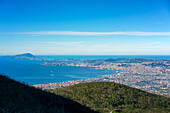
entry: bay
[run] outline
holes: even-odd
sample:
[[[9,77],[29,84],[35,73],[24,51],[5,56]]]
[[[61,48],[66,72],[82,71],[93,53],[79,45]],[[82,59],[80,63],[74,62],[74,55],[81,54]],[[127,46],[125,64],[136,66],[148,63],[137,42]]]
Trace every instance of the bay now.
[[[115,71],[101,70],[96,70],[95,68],[85,67],[67,66],[50,66],[40,65],[45,62],[41,61],[33,60],[21,59],[17,59],[11,58],[13,59],[4,58],[6,59],[0,59],[0,73],[5,75],[9,76],[9,77],[21,82],[24,82],[30,85],[33,84],[44,84],[51,83],[62,82],[70,80],[76,80],[92,78],[101,77],[102,75],[106,75],[115,73]]]
[[[18,81],[27,83],[28,84],[44,84],[51,83],[62,82],[70,80],[77,80],[84,79],[101,77],[103,75],[107,75],[116,73],[115,71],[107,70],[97,70],[94,68],[86,67],[66,66],[50,66],[40,65],[45,62],[44,61],[34,60],[23,59],[7,58],[0,58],[0,73],[1,73],[10,77]],[[170,59],[170,55],[123,55],[76,55],[39,55],[36,57],[43,59],[51,60],[56,59],[63,59],[67,58],[78,59],[82,60],[83,59],[95,59],[118,58],[130,58],[128,59],[135,58],[140,58],[159,59]]]

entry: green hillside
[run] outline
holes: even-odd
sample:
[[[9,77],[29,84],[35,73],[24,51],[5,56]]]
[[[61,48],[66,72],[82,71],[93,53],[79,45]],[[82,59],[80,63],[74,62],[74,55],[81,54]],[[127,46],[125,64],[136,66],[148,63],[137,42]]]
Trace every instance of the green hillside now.
[[[104,113],[116,112],[135,113],[166,113],[170,112],[170,98],[153,94],[137,89],[111,82],[92,82],[88,83],[83,83],[59,89],[51,90],[49,90],[49,91],[62,96],[72,99],[77,102],[87,107],[89,107],[96,111],[98,111]]]
[[[66,98],[54,94],[30,87],[24,84],[22,84],[11,79],[10,79],[7,77],[0,75],[0,113],[95,113],[95,111],[91,110],[88,108],[81,105],[76,102]]]
[[[97,82],[83,83],[76,85],[70,86],[65,88],[50,90],[48,92],[33,88],[19,82],[17,82],[4,76],[0,75],[0,113],[93,113],[97,112],[106,113],[122,112],[129,113],[169,113],[170,111],[169,106],[170,108],[170,98],[149,93],[137,89],[111,82]]]

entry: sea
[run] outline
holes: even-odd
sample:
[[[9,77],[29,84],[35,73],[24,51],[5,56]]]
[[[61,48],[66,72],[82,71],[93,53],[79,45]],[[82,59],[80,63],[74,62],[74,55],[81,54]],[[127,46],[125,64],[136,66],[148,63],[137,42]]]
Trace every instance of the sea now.
[[[17,81],[23,82],[30,85],[37,84],[44,84],[60,82],[64,82],[74,80],[78,80],[85,79],[103,77],[101,76],[106,75],[115,74],[116,72],[112,70],[99,70],[92,67],[86,67],[66,66],[49,66],[41,65],[46,62],[45,61],[39,60],[19,59],[13,58],[1,58],[4,56],[0,56],[0,72],[1,74],[6,75],[13,79]],[[54,59],[66,59],[66,58],[83,60],[84,59],[104,59],[111,58],[115,59],[120,58],[130,58],[128,59],[137,58],[157,59],[170,59],[170,55],[153,55],[155,56],[147,55],[85,55],[87,56],[81,55],[40,55],[35,57],[38,57],[36,58],[45,59],[51,61]],[[71,62],[69,61],[62,61],[63,62]],[[62,62],[60,61],[58,61],[58,62]]]

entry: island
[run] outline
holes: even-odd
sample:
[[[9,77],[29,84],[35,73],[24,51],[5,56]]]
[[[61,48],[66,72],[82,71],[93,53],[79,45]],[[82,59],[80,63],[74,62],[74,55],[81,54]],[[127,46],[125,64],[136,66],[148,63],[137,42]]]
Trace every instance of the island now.
[[[25,59],[31,59],[32,60],[36,58],[36,56],[35,56],[30,53],[22,53],[24,54],[12,55],[8,55],[1,58],[12,58]]]

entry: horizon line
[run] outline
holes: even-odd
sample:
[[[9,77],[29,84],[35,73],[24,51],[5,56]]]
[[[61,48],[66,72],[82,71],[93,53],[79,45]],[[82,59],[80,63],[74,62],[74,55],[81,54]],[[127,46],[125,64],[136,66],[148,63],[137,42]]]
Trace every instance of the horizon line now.
[[[159,55],[153,54],[155,55],[142,54],[145,56],[170,56],[170,54],[168,55]],[[139,55],[134,55],[136,54],[130,55],[120,55],[116,54],[118,55],[110,55],[111,56],[139,56]],[[92,55],[88,54],[87,55],[88,56],[110,56],[108,55],[101,55],[103,54],[99,55],[100,54],[96,55]],[[48,56],[70,56],[72,55],[50,55],[46,54]],[[40,55],[36,54],[38,55],[34,54],[32,55],[39,56],[43,56],[42,54],[38,54]],[[77,54],[73,55],[72,56],[86,56],[86,55],[75,55]],[[4,54],[7,55],[20,55],[18,54]],[[5,56],[1,54],[0,54],[0,56]],[[21,53],[19,54],[23,54],[25,53]],[[141,56],[143,55],[140,55],[140,57]],[[45,54],[43,55],[45,56]],[[31,52],[31,54],[32,54],[32,53]]]

